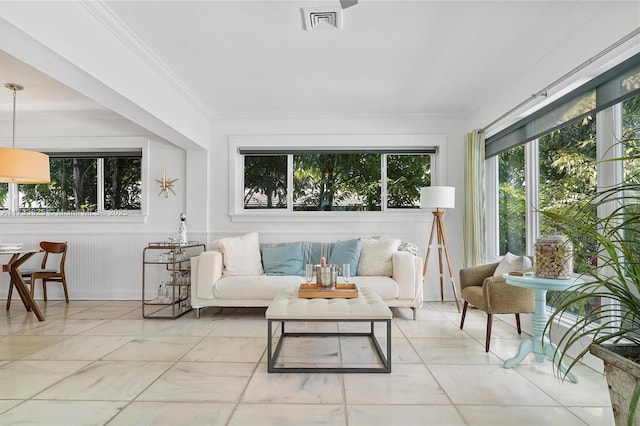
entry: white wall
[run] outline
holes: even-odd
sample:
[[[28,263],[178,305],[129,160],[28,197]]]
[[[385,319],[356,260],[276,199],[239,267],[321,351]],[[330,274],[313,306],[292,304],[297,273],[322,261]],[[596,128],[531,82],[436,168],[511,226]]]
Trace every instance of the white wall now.
[[[301,135],[300,139],[305,140],[310,135],[329,144],[340,135],[444,135],[447,144],[437,160],[441,170],[439,184],[457,186],[457,205],[462,206],[463,162],[463,136],[466,131],[462,119],[456,117],[428,116],[393,117],[389,116],[364,116],[348,117],[310,116],[264,117],[229,117],[215,120],[212,125],[212,147],[210,153],[211,195],[208,222],[210,241],[216,238],[253,231],[259,232],[261,241],[287,241],[305,239],[320,241],[343,239],[355,236],[365,236],[379,235],[400,238],[418,245],[420,255],[424,257],[433,218],[429,211],[424,214],[408,214],[403,217],[382,214],[364,219],[360,217],[349,218],[342,214],[338,220],[315,219],[307,221],[285,221],[268,218],[249,221],[233,221],[230,215],[229,192],[232,188],[229,176],[229,137],[240,135],[250,136]],[[462,208],[446,211],[445,220],[455,282],[461,263]],[[425,291],[425,300],[439,300],[437,252],[431,252]],[[453,294],[448,280],[445,284],[445,300],[453,300]],[[359,143],[366,149],[366,137],[358,137]]]
[[[180,213],[186,211],[186,151],[163,140],[122,119],[111,118],[94,120],[86,119],[51,120],[44,118],[25,117],[20,120],[20,138],[16,137],[16,145],[20,147],[57,150],[64,149],[72,150],[121,148],[143,146],[143,180],[147,186],[145,199],[146,214],[114,217],[2,217],[0,221],[0,242],[21,242],[29,246],[36,246],[40,240],[68,241],[69,245],[67,269],[70,297],[77,299],[141,299],[142,251],[149,242],[166,240],[170,236],[177,236]],[[167,178],[178,179],[174,184],[175,195],[171,194],[167,198],[158,195],[159,185],[156,179],[161,179],[163,170],[167,170]],[[8,274],[0,274],[0,298],[5,298],[8,286]],[[62,291],[53,284],[50,298],[62,299]],[[4,120],[0,125],[0,134],[7,135],[7,124]],[[188,236],[195,239],[205,239],[206,235],[198,234],[194,231]],[[0,138],[0,146],[10,146],[10,138]],[[0,261],[9,259],[6,255],[1,255]]]
[[[177,232],[179,212],[187,211],[190,238],[210,243],[214,238],[254,231],[259,232],[263,241],[307,239],[326,241],[358,236],[381,235],[400,238],[418,245],[420,255],[424,257],[432,220],[432,214],[411,214],[403,218],[384,216],[367,220],[347,218],[339,221],[277,222],[270,220],[234,223],[229,216],[229,192],[228,137],[232,135],[316,135],[329,141],[336,135],[436,135],[445,137],[446,145],[438,159],[440,184],[457,186],[457,205],[462,206],[462,142],[465,129],[457,117],[320,117],[264,117],[219,119],[212,123],[211,148],[207,156],[201,151],[185,151],[130,124],[113,119],[95,121],[77,120],[62,124],[35,119],[21,124],[20,146],[37,144],[40,148],[49,143],[58,148],[83,146],[103,148],[127,141],[136,143],[143,140],[148,148],[146,179],[148,186],[148,213],[145,218],[107,219],[67,218],[13,218],[0,222],[2,241],[34,245],[42,239],[67,240],[70,246],[68,270],[71,297],[78,299],[139,299],[141,295],[142,252],[148,242],[163,240]],[[445,219],[455,281],[461,264],[461,208],[446,212]],[[425,299],[439,300],[437,253],[432,251],[425,289]],[[177,194],[166,198],[158,196],[158,182],[164,168],[169,178],[178,178],[174,188]],[[7,277],[0,275],[0,298],[6,294]],[[453,295],[448,280],[445,284],[445,299],[452,300]],[[62,292],[54,286],[50,294],[53,299],[62,298]],[[9,142],[5,137],[0,142],[5,145]]]

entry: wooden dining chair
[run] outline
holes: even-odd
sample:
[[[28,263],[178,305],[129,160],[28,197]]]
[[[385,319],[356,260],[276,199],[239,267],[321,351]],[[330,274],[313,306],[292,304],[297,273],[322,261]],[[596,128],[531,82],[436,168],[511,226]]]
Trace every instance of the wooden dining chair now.
[[[44,301],[47,302],[47,282],[58,282],[62,284],[66,303],[69,303],[68,291],[66,282],[65,267],[67,248],[67,242],[56,242],[42,241],[39,246],[45,252],[39,269],[23,269],[19,271],[27,285],[30,285],[30,290],[32,297],[34,296],[35,284],[38,279],[42,280]],[[7,305],[8,310],[14,283],[11,283],[8,296]],[[47,264],[52,264],[55,260],[53,255],[59,255],[59,264],[55,266],[50,266]]]

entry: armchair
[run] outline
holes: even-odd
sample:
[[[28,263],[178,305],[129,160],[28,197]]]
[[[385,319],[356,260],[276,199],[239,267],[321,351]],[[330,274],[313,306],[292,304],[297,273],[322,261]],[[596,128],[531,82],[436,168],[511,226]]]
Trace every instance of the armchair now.
[[[461,291],[461,296],[464,301],[460,326],[462,330],[469,303],[487,314],[487,321],[485,351],[489,353],[493,314],[515,314],[518,334],[521,334],[520,313],[532,313],[535,309],[535,295],[534,290],[512,286],[506,283],[502,276],[494,277],[493,275],[499,264],[499,262],[461,269],[459,274]]]

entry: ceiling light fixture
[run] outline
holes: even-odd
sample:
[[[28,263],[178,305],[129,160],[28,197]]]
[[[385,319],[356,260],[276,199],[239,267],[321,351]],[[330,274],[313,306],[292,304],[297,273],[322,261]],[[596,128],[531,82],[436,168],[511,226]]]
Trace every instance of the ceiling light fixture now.
[[[19,149],[15,149],[15,127],[16,105],[16,92],[23,90],[23,86],[13,83],[6,83],[4,86],[13,91],[12,141],[12,148],[0,147],[0,182],[4,182],[24,184],[37,184],[50,182],[50,174],[49,159],[48,155],[35,151]]]

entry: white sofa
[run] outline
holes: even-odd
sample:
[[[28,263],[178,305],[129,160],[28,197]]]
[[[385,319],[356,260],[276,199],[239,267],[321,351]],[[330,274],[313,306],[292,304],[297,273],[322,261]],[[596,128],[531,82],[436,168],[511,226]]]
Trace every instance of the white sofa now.
[[[232,261],[226,259],[225,250],[218,246],[218,242],[214,242],[212,250],[206,251],[191,259],[191,305],[196,311],[196,316],[200,318],[200,309],[208,307],[268,307],[279,291],[288,287],[296,287],[305,281],[301,275],[268,275],[261,272],[262,266],[254,273],[232,272]],[[384,275],[371,276],[355,275],[349,281],[354,282],[360,287],[367,287],[375,291],[389,307],[401,307],[412,308],[414,320],[417,309],[421,308],[423,300],[422,258],[406,251],[396,250],[388,254],[390,271]],[[326,251],[326,258],[329,260],[333,243],[305,243],[304,263],[319,263],[309,252],[309,244],[323,244]],[[364,258],[372,260],[364,244],[359,269],[365,272]],[[266,245],[262,244],[258,250],[263,250]],[[282,243],[278,246],[287,245]],[[369,268],[369,273],[373,270]]]

